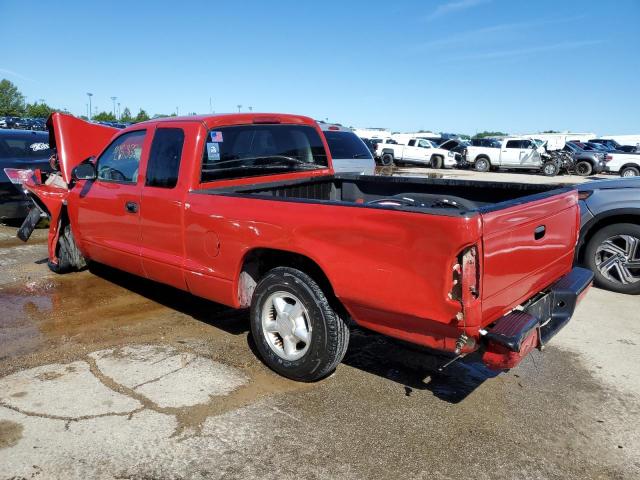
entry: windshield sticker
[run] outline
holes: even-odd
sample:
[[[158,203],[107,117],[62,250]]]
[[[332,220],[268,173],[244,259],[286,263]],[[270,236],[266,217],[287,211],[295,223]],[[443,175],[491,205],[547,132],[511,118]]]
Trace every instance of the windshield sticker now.
[[[38,143],[34,143],[30,145],[31,150],[35,152],[49,149],[49,143],[39,142]]]
[[[218,143],[207,143],[207,157],[209,161],[216,161],[220,160],[220,154],[219,147]]]
[[[223,142],[223,137],[222,132],[218,131],[211,131],[210,133],[211,141],[214,142],[219,142],[217,143]]]

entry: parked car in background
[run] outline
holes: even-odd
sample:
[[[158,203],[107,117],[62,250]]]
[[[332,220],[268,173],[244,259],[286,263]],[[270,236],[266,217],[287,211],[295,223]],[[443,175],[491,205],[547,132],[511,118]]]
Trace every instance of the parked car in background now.
[[[371,152],[367,146],[351,129],[336,125],[319,122],[321,128],[329,147],[335,172],[354,173],[366,175],[373,175],[375,172],[375,161]]]
[[[571,154],[573,158],[573,170],[577,175],[584,176],[601,173],[606,170],[607,154],[603,152],[586,151],[573,142],[566,142],[562,150]]]
[[[508,137],[486,147],[472,145],[466,148],[464,158],[466,162],[472,164],[477,171],[486,172],[495,169],[516,169],[537,170],[548,176],[556,176],[562,167],[561,163],[552,159],[544,159],[541,153],[545,153],[544,147],[539,145],[532,138]]]
[[[616,151],[619,151],[627,153],[633,153],[637,151],[637,147],[632,145],[622,145],[615,140],[609,139],[596,138],[588,141],[591,143],[596,143],[604,145]]]
[[[621,293],[640,294],[640,178],[618,179],[592,181],[578,185],[581,211],[581,228],[580,239],[576,251],[578,264],[591,268],[595,276],[596,286]]]
[[[361,138],[361,139],[369,149],[373,157],[375,157],[376,151],[376,146],[377,142],[375,142],[371,139],[365,138]]]
[[[607,153],[607,165],[606,172],[617,173],[623,177],[632,177],[640,175],[640,154],[636,153]]]
[[[396,164],[411,164],[427,166],[433,168],[451,168],[457,166],[456,153],[436,147],[434,143],[427,139],[413,138],[408,140],[407,145],[387,142],[378,144],[376,154],[381,160],[382,165],[386,166]]]
[[[5,117],[0,117],[0,128],[7,129],[11,129],[15,128],[15,124],[18,119],[19,121],[19,117],[11,116],[3,116]]]
[[[21,183],[23,179],[19,171],[40,169],[44,173],[52,171],[48,161],[51,154],[49,147],[49,137],[47,133],[41,132],[13,130],[0,130],[0,219],[19,219],[25,217],[31,204],[31,202],[24,193]]]
[[[454,153],[454,158],[456,162],[456,167],[462,167],[464,162],[463,157],[466,148],[470,145],[468,141],[457,139],[449,139],[438,145],[438,148],[446,150]]]

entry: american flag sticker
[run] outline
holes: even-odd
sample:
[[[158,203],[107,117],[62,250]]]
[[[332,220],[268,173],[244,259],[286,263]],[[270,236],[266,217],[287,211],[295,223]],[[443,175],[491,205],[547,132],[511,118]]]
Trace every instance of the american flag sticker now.
[[[210,133],[211,141],[214,142],[223,142],[223,137],[222,132],[218,131],[211,131]]]

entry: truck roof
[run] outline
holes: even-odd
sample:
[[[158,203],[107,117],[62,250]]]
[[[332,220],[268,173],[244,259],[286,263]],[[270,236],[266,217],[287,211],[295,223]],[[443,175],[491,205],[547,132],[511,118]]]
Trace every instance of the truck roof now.
[[[208,128],[213,128],[217,126],[223,126],[238,125],[256,123],[275,123],[300,124],[314,126],[316,125],[316,121],[309,117],[299,115],[276,113],[255,113],[241,113],[211,114],[186,116],[166,117],[153,119],[143,122],[131,125],[127,129],[135,128],[136,126],[148,124],[193,121],[204,123]]]

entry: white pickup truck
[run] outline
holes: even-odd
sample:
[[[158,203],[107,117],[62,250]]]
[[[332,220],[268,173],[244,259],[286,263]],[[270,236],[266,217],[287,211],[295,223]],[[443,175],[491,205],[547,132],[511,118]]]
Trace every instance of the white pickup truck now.
[[[516,169],[539,170],[547,176],[556,176],[559,172],[560,166],[554,161],[545,161],[542,155],[545,151],[543,146],[539,146],[533,139],[521,137],[512,137],[499,140],[495,140],[492,147],[482,146],[469,146],[463,155],[466,162],[474,166],[475,170],[482,172],[500,168],[507,169]]]
[[[640,175],[640,153],[609,152],[607,155],[606,171],[612,173],[618,173],[623,177],[631,177]]]
[[[385,142],[387,143],[378,143],[376,149],[376,156],[385,167],[396,163],[417,164],[431,167],[432,168],[451,168],[457,166],[456,153],[438,148],[431,140],[416,138],[408,139],[407,145]]]

